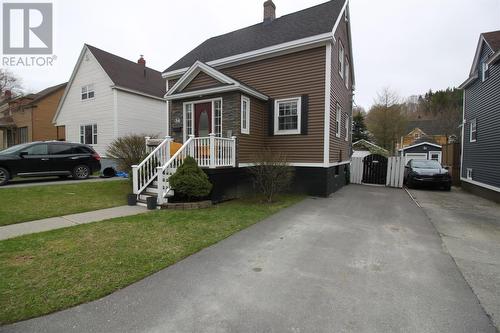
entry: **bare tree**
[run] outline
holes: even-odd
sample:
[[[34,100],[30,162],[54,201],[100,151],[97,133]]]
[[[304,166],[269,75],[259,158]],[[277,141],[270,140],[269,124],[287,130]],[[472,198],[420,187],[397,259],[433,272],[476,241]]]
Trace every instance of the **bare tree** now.
[[[405,110],[400,102],[401,100],[397,94],[388,88],[384,88],[378,95],[375,101],[376,103],[370,110],[366,118],[366,123],[369,131],[373,136],[377,144],[394,154],[395,150],[396,144],[401,136],[404,135],[407,123],[407,118]]]
[[[2,68],[0,68],[0,97],[4,97],[5,91],[9,90],[13,92],[20,92],[21,90],[21,80],[11,72],[9,70]]]

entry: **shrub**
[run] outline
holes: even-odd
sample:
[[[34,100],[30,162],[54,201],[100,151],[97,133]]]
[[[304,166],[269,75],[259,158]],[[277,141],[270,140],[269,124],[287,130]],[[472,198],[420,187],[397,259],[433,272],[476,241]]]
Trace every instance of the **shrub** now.
[[[183,162],[183,163],[169,179],[169,182],[177,195],[178,193],[180,197],[185,198],[189,201],[193,199],[199,199],[207,196],[210,192],[212,188],[212,185],[209,180],[208,177],[198,165],[194,158],[190,157],[186,157]]]
[[[120,171],[125,171],[130,174],[133,165],[137,165],[148,155],[147,152],[145,142],[145,136],[141,135],[136,135],[132,134],[126,136],[115,139],[108,147],[106,152],[107,156],[115,160]]]
[[[285,154],[280,152],[274,152],[269,149],[265,149],[255,157],[256,165],[250,168],[250,172],[253,176],[255,185],[264,195],[267,202],[271,203],[275,195],[288,189],[292,182],[294,175],[293,169],[289,165]]]

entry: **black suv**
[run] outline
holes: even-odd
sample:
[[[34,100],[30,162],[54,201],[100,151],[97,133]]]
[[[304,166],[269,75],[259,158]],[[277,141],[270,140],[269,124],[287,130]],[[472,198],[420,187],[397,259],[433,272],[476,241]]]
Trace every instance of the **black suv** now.
[[[17,145],[0,151],[0,186],[6,183],[15,176],[23,177],[44,176],[55,176],[66,177],[71,175],[75,179],[86,179],[93,173],[100,170],[101,166],[100,161],[100,157],[91,147],[81,144],[53,141],[55,142],[36,142]]]

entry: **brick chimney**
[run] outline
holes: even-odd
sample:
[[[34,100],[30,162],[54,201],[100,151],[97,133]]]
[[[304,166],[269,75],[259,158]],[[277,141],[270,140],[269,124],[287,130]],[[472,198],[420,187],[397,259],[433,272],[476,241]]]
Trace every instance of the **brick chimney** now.
[[[146,64],[146,62],[143,55],[140,55],[140,57],[137,62],[138,64],[142,64],[144,67]]]
[[[263,22],[266,23],[272,22],[276,17],[276,7],[272,0],[268,0],[264,2],[264,13]]]

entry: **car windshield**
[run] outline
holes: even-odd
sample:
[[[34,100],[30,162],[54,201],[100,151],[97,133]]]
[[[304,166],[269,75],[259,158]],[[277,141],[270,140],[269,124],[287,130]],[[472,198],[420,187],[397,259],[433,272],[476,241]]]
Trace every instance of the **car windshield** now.
[[[0,150],[0,155],[6,155],[14,153],[20,151],[25,148],[29,146],[31,144],[19,144],[21,145],[16,145],[8,148],[1,151]]]
[[[413,160],[412,162],[412,166],[413,168],[428,169],[432,169],[441,168],[441,166],[439,162],[432,160]]]

